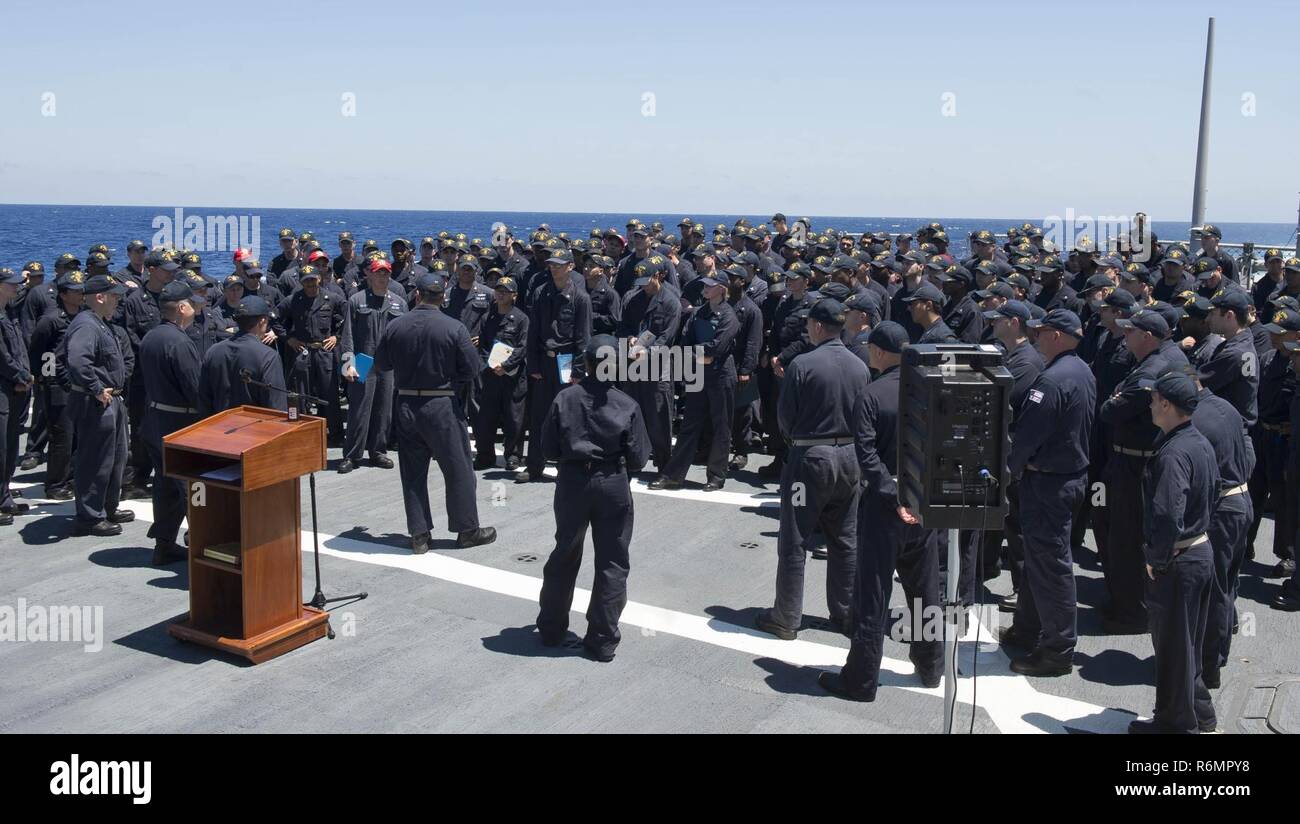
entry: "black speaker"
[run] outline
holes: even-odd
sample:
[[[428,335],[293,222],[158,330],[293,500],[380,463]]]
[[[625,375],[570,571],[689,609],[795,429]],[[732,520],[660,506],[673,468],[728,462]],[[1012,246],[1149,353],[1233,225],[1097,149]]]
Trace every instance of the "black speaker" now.
[[[915,513],[926,528],[953,529],[999,529],[1007,512],[1005,488],[1009,450],[1009,396],[1014,380],[1004,365],[1001,351],[990,345],[958,344],[921,344],[904,348],[900,373],[898,483],[900,502]]]

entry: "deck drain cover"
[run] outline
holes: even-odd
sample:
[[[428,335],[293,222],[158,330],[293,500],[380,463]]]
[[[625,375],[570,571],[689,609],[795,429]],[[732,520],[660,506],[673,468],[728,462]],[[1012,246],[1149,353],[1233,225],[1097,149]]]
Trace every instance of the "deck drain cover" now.
[[[759,544],[755,542],[744,542],[738,545],[740,548],[749,549],[753,549],[758,548]]]
[[[521,563],[533,563],[539,560],[539,556],[531,553],[524,553],[513,556],[512,560]]]

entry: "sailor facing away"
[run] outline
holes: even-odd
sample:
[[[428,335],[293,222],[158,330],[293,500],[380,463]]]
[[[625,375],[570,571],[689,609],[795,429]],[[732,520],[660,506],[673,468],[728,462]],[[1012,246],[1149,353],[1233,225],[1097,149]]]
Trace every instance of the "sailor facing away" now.
[[[377,346],[373,368],[383,371],[392,370],[397,391],[396,415],[400,472],[407,523],[414,554],[428,552],[432,523],[427,482],[430,459],[436,460],[445,482],[448,525],[458,535],[457,546],[464,548],[490,543],[496,539],[496,529],[480,527],[475,496],[476,480],[473,470],[464,411],[458,394],[479,369],[479,357],[463,324],[441,312],[446,282],[440,273],[427,272],[415,278],[417,304],[411,311],[390,321]]]
[[[588,628],[583,643],[588,656],[605,663],[613,659],[620,637],[618,621],[626,602],[626,583],[629,567],[629,546],[633,530],[633,504],[628,475],[641,469],[650,455],[650,443],[638,403],[610,382],[600,380],[599,359],[618,356],[618,340],[608,334],[592,336],[585,351],[585,378],[557,393],[544,421],[541,439],[546,458],[559,464],[555,491],[556,547],[545,566],[537,624],[544,645],[554,646],[564,641],[587,529],[591,526],[595,555],[595,578],[587,614]]]

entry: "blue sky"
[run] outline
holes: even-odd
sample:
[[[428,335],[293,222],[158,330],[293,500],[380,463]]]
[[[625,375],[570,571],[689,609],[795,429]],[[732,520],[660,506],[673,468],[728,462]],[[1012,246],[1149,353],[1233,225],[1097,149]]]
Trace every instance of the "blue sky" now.
[[[370,2],[163,4],[7,1],[0,80],[0,198],[2,202],[466,210],[760,213],[771,211],[865,215],[1129,214],[1142,209],[1158,221],[1189,218],[1206,17],[1218,18],[1208,216],[1209,220],[1291,222],[1300,188],[1300,92],[1292,46],[1300,36],[1300,5],[1281,2],[1142,4],[947,3],[517,3],[465,4]],[[955,94],[956,117],[943,117],[944,94]],[[46,92],[54,93],[55,117],[41,116]],[[355,117],[341,114],[346,93],[355,95]],[[642,116],[644,94],[654,94],[654,117]],[[1254,116],[1242,115],[1244,94],[1254,95]]]

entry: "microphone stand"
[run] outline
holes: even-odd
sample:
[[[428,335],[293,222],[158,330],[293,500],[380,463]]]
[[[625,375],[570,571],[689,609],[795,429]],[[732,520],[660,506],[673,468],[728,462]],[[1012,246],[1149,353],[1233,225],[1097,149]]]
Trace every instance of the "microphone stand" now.
[[[324,595],[321,585],[321,575],[320,571],[315,472],[309,473],[310,502],[311,509],[315,579],[315,591],[312,599],[304,604],[323,611],[329,603],[337,601],[358,601],[368,598],[368,592],[363,591],[356,593],[328,598]],[[287,398],[286,420],[295,422],[298,418],[297,400],[301,398],[323,406],[325,401],[303,393],[285,390]],[[280,392],[280,388],[253,379],[249,370],[245,369],[240,372],[241,380],[246,384]],[[327,623],[328,638],[333,640],[336,636],[332,626]]]

